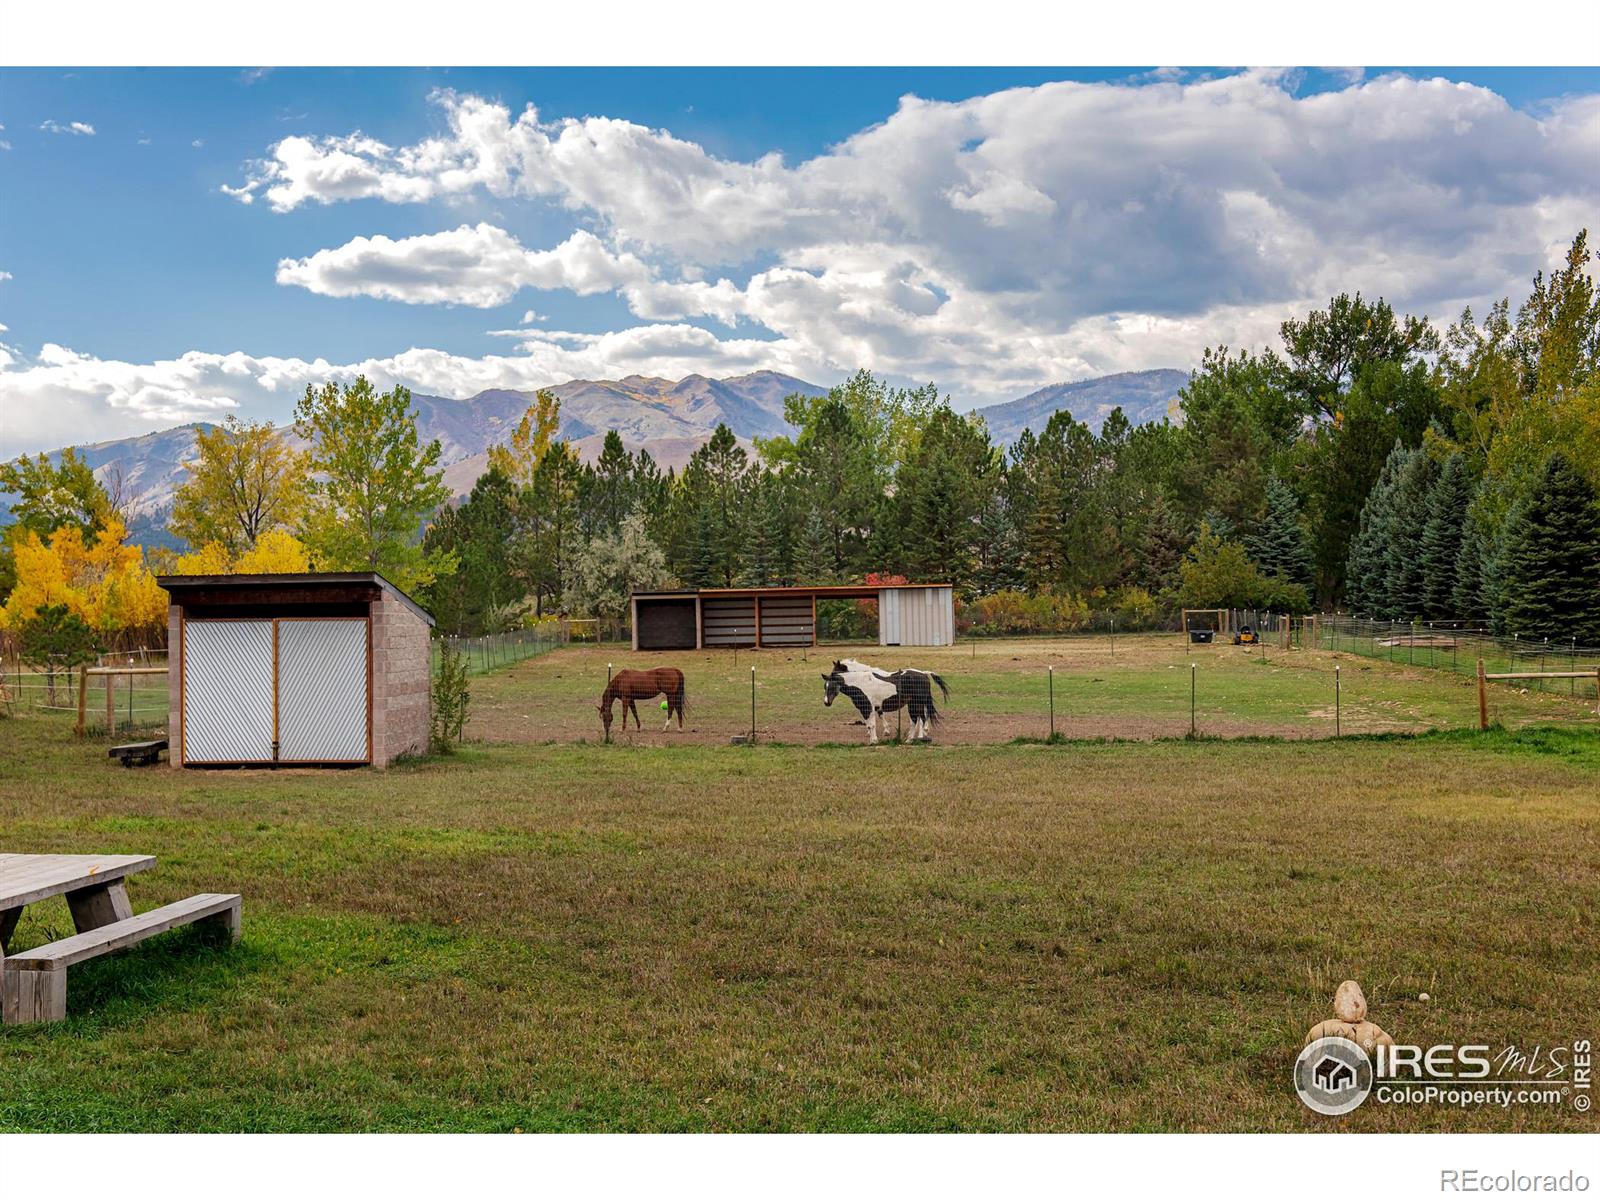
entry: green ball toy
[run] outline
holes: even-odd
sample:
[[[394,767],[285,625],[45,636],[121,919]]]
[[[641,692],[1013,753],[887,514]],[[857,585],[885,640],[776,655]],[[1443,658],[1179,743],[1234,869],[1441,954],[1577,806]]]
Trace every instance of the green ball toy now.
[[[660,706],[661,710],[666,711],[669,707],[669,702],[665,699],[661,701]]]

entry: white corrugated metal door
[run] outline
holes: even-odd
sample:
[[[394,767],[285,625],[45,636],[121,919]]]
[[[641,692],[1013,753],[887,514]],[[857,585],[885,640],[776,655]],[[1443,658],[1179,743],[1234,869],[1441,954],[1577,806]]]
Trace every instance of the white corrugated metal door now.
[[[901,617],[900,592],[895,589],[882,589],[879,596],[880,644],[888,646],[900,645],[901,641]]]
[[[272,760],[273,716],[273,623],[269,620],[205,620],[185,622],[183,634],[183,755],[185,762],[263,762]]]
[[[368,627],[365,619],[285,619],[278,622],[278,711],[279,761],[321,762],[364,761],[368,758]]]

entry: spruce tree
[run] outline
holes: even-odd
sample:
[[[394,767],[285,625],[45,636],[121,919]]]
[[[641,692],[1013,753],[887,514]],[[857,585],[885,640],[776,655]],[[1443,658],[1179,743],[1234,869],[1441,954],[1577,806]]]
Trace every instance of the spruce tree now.
[[[1140,532],[1135,582],[1155,597],[1176,588],[1179,575],[1179,566],[1188,547],[1189,540],[1176,511],[1164,493],[1158,492],[1147,506],[1145,522]]]
[[[697,506],[691,518],[687,551],[688,565],[686,582],[693,587],[726,586],[728,582],[719,577],[721,562],[721,539],[714,513],[710,505],[703,503]]]
[[[1278,576],[1295,583],[1310,586],[1311,553],[1298,499],[1292,490],[1275,474],[1268,477],[1265,492],[1265,512],[1258,524],[1242,539],[1247,552],[1264,574]]]
[[[1429,514],[1429,502],[1438,471],[1437,465],[1422,449],[1409,451],[1395,488],[1385,538],[1385,615],[1392,621],[1412,620],[1421,616],[1424,610],[1422,554],[1422,541]]]
[[[1464,455],[1457,453],[1450,457],[1432,490],[1429,503],[1429,516],[1423,532],[1421,551],[1423,614],[1431,620],[1458,616],[1454,598],[1458,562],[1465,533],[1468,507],[1472,496],[1472,482]]]
[[[1208,511],[1202,518],[1201,522],[1219,542],[1235,542],[1239,541],[1233,521],[1217,510]]]
[[[1460,620],[1475,622],[1483,620],[1487,615],[1488,607],[1484,601],[1483,579],[1486,535],[1468,507],[1455,564],[1450,600],[1452,614]]]
[[[1518,638],[1600,644],[1600,506],[1594,489],[1562,452],[1551,455],[1537,479],[1509,516],[1498,564],[1502,581],[1500,615],[1506,630]]]
[[[802,526],[796,564],[797,582],[801,584],[822,584],[832,582],[834,574],[833,544],[828,526],[820,509],[815,504],[808,504]]]
[[[1387,549],[1394,495],[1400,475],[1408,461],[1408,454],[1397,441],[1362,507],[1346,566],[1346,599],[1353,612],[1368,616],[1384,616],[1387,608]]]

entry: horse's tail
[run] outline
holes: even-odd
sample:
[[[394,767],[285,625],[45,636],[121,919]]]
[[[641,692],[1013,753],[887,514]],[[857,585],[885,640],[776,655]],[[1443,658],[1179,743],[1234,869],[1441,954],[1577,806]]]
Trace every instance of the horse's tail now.
[[[680,714],[687,715],[686,690],[686,678],[680,673],[677,683],[676,693],[674,700]]]
[[[929,672],[929,676],[939,687],[946,701],[948,701],[949,693],[949,689],[945,680],[939,675],[935,673]]]

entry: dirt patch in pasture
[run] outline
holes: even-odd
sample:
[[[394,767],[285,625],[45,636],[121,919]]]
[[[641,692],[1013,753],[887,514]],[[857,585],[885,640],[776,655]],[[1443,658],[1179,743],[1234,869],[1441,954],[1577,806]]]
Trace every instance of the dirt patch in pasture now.
[[[522,743],[602,741],[604,730],[593,705],[574,705],[567,712],[535,711],[508,700],[477,706],[468,725],[468,736],[478,741]],[[692,711],[681,732],[674,723],[664,732],[658,705],[640,706],[641,730],[630,721],[625,734],[619,717],[613,724],[612,739],[619,744],[650,746],[728,744],[735,735],[749,735],[749,720],[697,716]],[[966,712],[948,708],[933,731],[934,744],[982,745],[1006,743],[1018,738],[1046,738],[1052,730],[1047,716]],[[1073,714],[1057,712],[1054,729],[1069,739],[1153,740],[1186,736],[1191,730],[1187,713],[1168,715]],[[790,714],[780,722],[762,722],[758,708],[757,741],[804,745],[868,743],[865,724],[839,710],[821,707],[813,718]],[[1332,709],[1296,724],[1205,714],[1195,724],[1200,736],[1235,738],[1255,736],[1314,738],[1334,736]],[[1370,713],[1358,720],[1361,732],[1415,729],[1415,723]],[[891,740],[895,735],[896,725],[892,716],[887,723]],[[899,730],[909,736],[909,722],[902,722]],[[1346,730],[1354,715],[1345,713]]]

